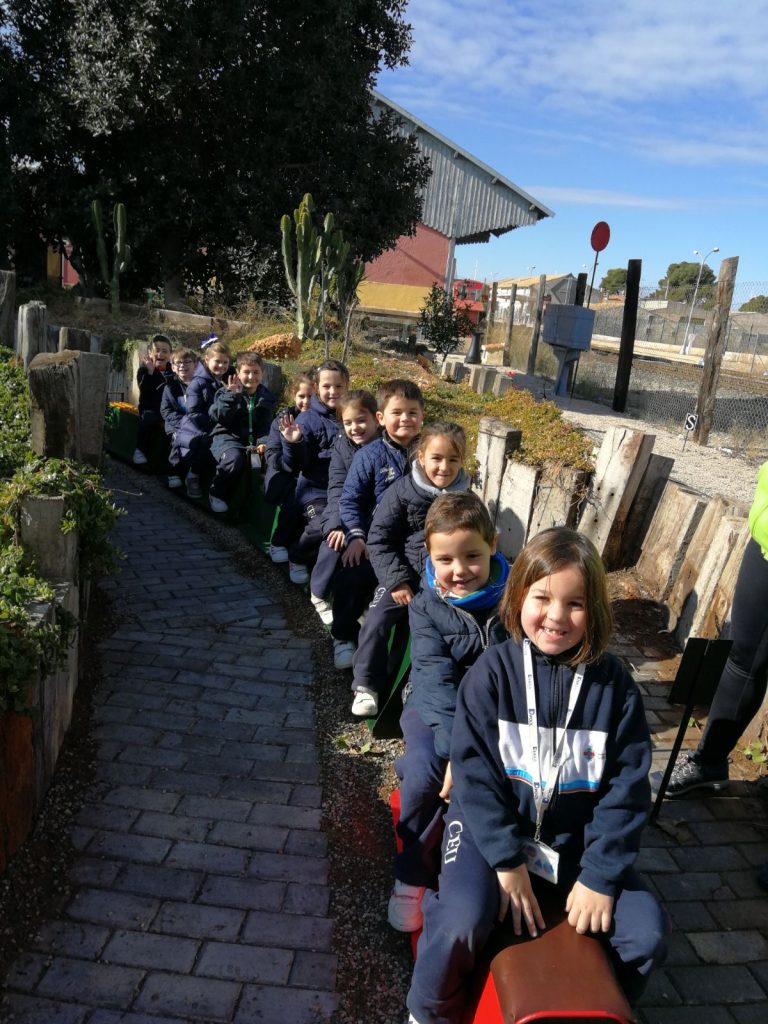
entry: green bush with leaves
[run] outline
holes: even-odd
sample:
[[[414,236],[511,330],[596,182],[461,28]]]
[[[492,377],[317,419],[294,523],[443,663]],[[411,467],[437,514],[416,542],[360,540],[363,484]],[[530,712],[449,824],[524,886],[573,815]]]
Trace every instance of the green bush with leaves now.
[[[456,349],[462,337],[468,335],[472,329],[472,323],[466,311],[468,307],[454,303],[452,295],[434,282],[419,315],[419,327],[423,336],[437,353],[445,357]]]
[[[0,479],[6,478],[12,475],[31,453],[30,444],[29,395],[27,381],[22,367],[16,364],[12,350],[0,348]]]

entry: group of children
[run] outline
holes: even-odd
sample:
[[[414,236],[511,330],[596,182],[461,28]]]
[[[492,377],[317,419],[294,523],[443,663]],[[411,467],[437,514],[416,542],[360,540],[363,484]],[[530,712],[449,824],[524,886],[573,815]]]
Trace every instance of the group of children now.
[[[424,423],[424,399],[417,385],[405,379],[388,380],[376,394],[350,388],[346,366],[332,359],[291,382],[292,405],[269,424],[260,415],[268,405],[259,365],[237,356],[238,384],[225,383],[229,355],[219,344],[193,373],[184,351],[173,359],[179,383],[167,384],[161,406],[187,398],[181,418],[172,428],[176,465],[198,474],[200,453],[211,453],[218,464],[211,497],[224,494],[224,479],[240,456],[264,445],[266,499],[281,507],[269,554],[274,562],[287,562],[292,582],[309,585],[312,604],[333,635],[335,665],[353,670],[353,714],[375,715],[386,676],[388,638],[393,625],[406,617],[410,626],[411,668],[401,719],[405,750],[394,766],[401,781],[399,841],[387,919],[400,932],[422,930],[408,1003],[411,1024],[459,1024],[465,1009],[468,979],[497,920],[510,916],[515,933],[535,936],[547,925],[539,904],[545,891],[557,893],[575,930],[602,935],[619,979],[632,1002],[640,995],[649,973],[665,956],[667,928],[664,912],[633,867],[650,806],[651,745],[640,693],[620,662],[606,652],[612,624],[604,567],[591,541],[575,531],[555,526],[532,538],[511,566],[496,550],[496,532],[484,502],[469,490],[464,431],[456,423]],[[144,379],[164,377],[171,354],[156,345]]]
[[[234,368],[229,347],[218,340],[211,340],[200,353],[186,347],[174,352],[168,337],[159,333],[153,337],[137,374],[139,393],[139,427],[133,462],[139,466],[147,463],[154,434],[163,429],[170,439],[168,483],[173,490],[185,486],[190,497],[202,497],[201,479],[209,467],[214,470],[208,498],[211,509],[218,513],[226,512],[232,495],[246,467],[260,462],[278,400],[263,383],[263,360],[259,353],[246,351],[238,353]]]

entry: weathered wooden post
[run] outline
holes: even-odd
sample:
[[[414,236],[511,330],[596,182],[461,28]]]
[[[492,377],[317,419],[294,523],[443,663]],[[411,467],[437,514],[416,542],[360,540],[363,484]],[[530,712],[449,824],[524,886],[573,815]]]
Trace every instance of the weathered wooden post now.
[[[542,322],[544,297],[546,285],[546,275],[541,274],[539,278],[537,302],[534,324],[532,329],[531,338],[526,371],[528,375],[534,376],[538,345]]]
[[[723,356],[726,344],[726,329],[731,307],[739,257],[729,257],[721,262],[718,280],[716,305],[707,339],[702,377],[697,402],[697,421],[693,434],[693,440],[700,445],[707,444],[713,420],[717,388]]]
[[[585,271],[577,275],[576,290],[574,300],[575,305],[583,306],[586,293],[588,275]]]
[[[40,353],[44,353],[48,351],[47,324],[47,310],[44,302],[34,301],[19,307],[18,314],[17,337],[17,351],[22,360],[26,372],[32,359]]]
[[[511,366],[511,354],[513,333],[515,306],[517,294],[517,284],[512,284],[510,290],[509,309],[509,313],[506,325],[506,331],[502,361],[502,365],[506,367]]]
[[[487,326],[486,335],[489,341],[491,340],[491,334],[495,320],[496,309],[497,305],[498,286],[498,282],[494,281],[492,285],[489,307],[487,317]]]
[[[492,519],[495,523],[502,480],[507,462],[512,453],[521,446],[521,431],[513,428],[499,420],[483,417],[480,421],[476,454],[478,468],[474,480],[472,488],[484,502],[488,508]]]
[[[0,270],[0,344],[12,348],[14,347],[14,332],[16,285],[16,276],[15,271],[6,271]]]
[[[638,308],[642,261],[634,258],[628,262],[624,309],[617,370],[612,407],[614,411],[624,412],[626,407],[633,357]]]

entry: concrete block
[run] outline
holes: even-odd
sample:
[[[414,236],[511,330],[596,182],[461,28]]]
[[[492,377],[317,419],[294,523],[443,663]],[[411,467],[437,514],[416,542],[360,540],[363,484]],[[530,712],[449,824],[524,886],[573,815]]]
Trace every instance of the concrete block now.
[[[76,582],[78,573],[78,535],[74,532],[64,533],[62,527],[65,511],[64,497],[30,496],[22,500],[20,519],[20,532],[22,546],[34,559],[41,574],[52,583]]]
[[[197,902],[216,906],[250,910],[279,911],[282,907],[286,891],[285,882],[265,881],[253,878],[238,878],[225,875],[211,875],[207,878]],[[325,887],[318,887],[325,891]]]
[[[292,949],[303,949],[332,952],[332,940],[333,922],[325,918],[298,918],[294,915],[254,911],[249,913],[242,935],[244,941],[259,944],[274,945]]]
[[[105,416],[110,370],[110,359],[108,355],[95,354],[83,349],[78,357],[79,377],[79,430],[80,434],[79,447],[81,460],[93,466],[99,465],[102,456]]]
[[[194,965],[200,943],[189,939],[157,934],[120,930],[115,933],[102,955],[102,961],[129,966],[151,968],[180,973],[189,973]]]
[[[56,957],[36,990],[39,994],[81,1002],[89,1006],[105,1006],[119,1009],[129,1005],[143,976],[142,970],[89,962],[81,960]]]
[[[335,987],[338,962],[336,954],[314,952],[299,950],[296,954],[290,975],[289,986],[307,989],[317,989],[333,991]]]
[[[492,393],[499,397],[503,396],[508,391],[514,388],[514,383],[512,378],[501,372],[497,372],[492,385]]]
[[[486,504],[494,522],[497,514],[500,489],[507,462],[512,453],[519,448],[522,436],[520,431],[513,428],[499,420],[487,417],[481,417],[476,450],[477,468],[474,479],[472,489]]]
[[[187,1020],[211,1020],[228,1021],[232,1019],[240,991],[240,985],[233,982],[175,975],[170,985],[167,974],[157,973],[148,975],[135,1005],[139,1009],[154,1013],[167,1014]]]
[[[213,939],[221,941],[235,940],[238,936],[245,914],[241,911],[236,909],[197,905],[178,902],[164,902],[152,924],[152,931],[191,937]]]
[[[248,946],[229,943],[205,943],[195,970],[194,974],[238,981],[280,984],[286,984],[290,975],[294,955],[289,949],[269,948],[262,946]]]
[[[539,473],[538,469],[508,460],[500,487],[496,523],[498,534],[498,551],[508,559],[515,559],[527,540]]]
[[[295,1024],[330,1024],[337,1007],[338,996],[330,992],[320,992],[309,989],[294,989],[277,986],[255,985],[246,985],[235,1019],[235,1024],[251,1024],[255,1021],[274,1021],[287,1020]]]

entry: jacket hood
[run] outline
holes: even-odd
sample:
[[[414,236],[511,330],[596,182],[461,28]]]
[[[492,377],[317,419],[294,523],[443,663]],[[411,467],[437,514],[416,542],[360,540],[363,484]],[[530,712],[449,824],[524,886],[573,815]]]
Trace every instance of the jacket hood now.
[[[446,488],[439,488],[430,481],[417,458],[414,458],[411,463],[411,475],[413,483],[423,492],[437,497],[443,494],[467,491],[470,484],[470,478],[464,469],[460,470],[455,480]]]

